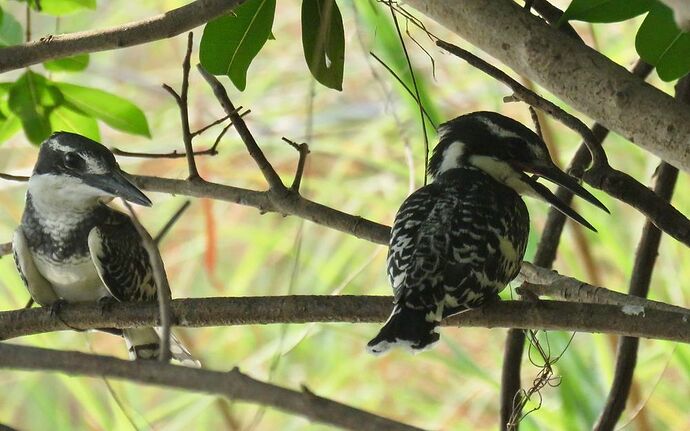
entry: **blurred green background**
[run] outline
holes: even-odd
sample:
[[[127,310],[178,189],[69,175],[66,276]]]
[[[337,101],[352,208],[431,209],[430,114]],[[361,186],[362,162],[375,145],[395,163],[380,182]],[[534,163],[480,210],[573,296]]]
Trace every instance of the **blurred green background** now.
[[[424,148],[418,110],[391,75],[368,54],[372,51],[398,70],[405,65],[386,10],[365,0],[338,2],[344,19],[346,44],[345,74],[342,94],[314,84],[302,57],[298,0],[279,1],[271,39],[249,69],[247,89],[241,94],[224,79],[234,103],[253,110],[246,120],[262,148],[289,185],[298,156],[280,137],[309,142],[311,150],[301,190],[306,198],[389,225],[402,199],[422,184]],[[365,354],[364,347],[380,326],[365,324],[309,324],[224,327],[175,331],[207,368],[226,371],[236,366],[254,377],[292,388],[305,384],[317,394],[425,428],[452,430],[492,430],[497,428],[504,329],[445,329],[435,350],[414,356],[398,351],[381,358]],[[241,296],[300,294],[390,294],[384,271],[386,248],[302,220],[222,202],[196,200],[160,246],[175,297]],[[91,430],[161,429],[324,430],[331,428],[274,410],[205,395],[101,379],[2,370],[0,374],[0,422],[22,429]],[[164,152],[182,149],[178,107],[160,85],[165,82],[179,89],[186,38],[182,36],[137,47],[93,54],[88,69],[79,74],[52,73],[52,78],[100,88],[129,98],[146,112],[153,139],[125,134],[100,126],[103,144],[129,151]],[[544,389],[542,407],[522,421],[522,430],[581,430],[591,428],[601,409],[613,376],[615,336],[578,334],[555,368],[561,385]],[[562,273],[617,290],[625,290],[644,218],[629,207],[595,192],[611,210],[612,216],[577,202],[578,210],[600,230],[597,235],[568,223],[555,267]],[[619,426],[632,430],[689,430],[690,347],[666,342],[642,340],[633,394]],[[502,103],[509,90],[461,61],[435,48],[425,35],[410,26],[411,35],[427,49],[434,61],[407,37],[406,42],[431,110],[442,121],[473,110],[495,110],[531,124],[526,105]],[[260,189],[266,185],[232,128],[214,156],[197,159],[202,177],[225,184]],[[180,6],[185,2],[143,0],[128,8],[121,1],[98,2],[98,8],[59,19],[60,32],[102,28],[140,19]],[[654,299],[686,306],[689,250],[672,239],[664,237],[650,295]],[[642,18],[620,24],[596,26],[575,25],[587,42],[627,68],[635,61],[634,34]],[[122,340],[105,334],[62,332],[16,339],[11,342],[127,357]],[[648,184],[659,160],[614,134],[605,143],[612,164]],[[22,213],[25,184],[1,181],[0,242],[9,241]],[[0,146],[0,172],[29,174],[38,150],[20,134]],[[198,73],[192,73],[190,102],[192,130],[223,116],[220,108]],[[7,310],[22,307],[28,299],[10,257],[0,259],[0,308]],[[118,159],[127,172],[178,178],[186,177],[185,160]],[[154,208],[137,210],[144,224],[153,233],[157,232],[185,199],[149,192]],[[554,158],[566,163],[579,144],[578,136],[547,118],[544,126]],[[547,205],[528,199],[533,228],[527,258],[531,259],[545,220]],[[33,14],[34,39],[56,31],[56,19]],[[674,204],[685,214],[690,213],[687,176],[681,173]],[[548,340],[554,356],[561,352],[572,334],[549,331]],[[5,0],[0,6],[23,23],[23,5]],[[523,384],[528,387],[539,370],[524,357]],[[427,19],[429,30],[452,43],[463,42]],[[213,142],[213,132],[197,140],[199,150]],[[13,81],[24,71],[3,74],[2,81]],[[669,92],[673,89],[653,76],[651,82]],[[195,31],[197,45],[202,31]]]

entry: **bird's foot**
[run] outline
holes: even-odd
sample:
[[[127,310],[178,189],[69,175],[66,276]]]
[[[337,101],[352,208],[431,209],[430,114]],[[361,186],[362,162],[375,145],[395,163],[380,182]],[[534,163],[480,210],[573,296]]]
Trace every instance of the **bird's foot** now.
[[[67,327],[73,330],[82,332],[84,329],[77,328],[70,325],[62,318],[60,314],[65,305],[69,303],[65,300],[61,298],[53,302],[49,307],[49,312],[51,317],[59,320],[63,324]]]
[[[114,304],[118,302],[116,299],[110,296],[105,296],[100,298],[97,302],[101,309],[101,314],[104,314],[111,311]]]
[[[59,299],[58,299],[49,306],[50,313],[51,317],[60,319],[61,320],[59,315],[61,311],[67,303],[67,301],[61,298]]]

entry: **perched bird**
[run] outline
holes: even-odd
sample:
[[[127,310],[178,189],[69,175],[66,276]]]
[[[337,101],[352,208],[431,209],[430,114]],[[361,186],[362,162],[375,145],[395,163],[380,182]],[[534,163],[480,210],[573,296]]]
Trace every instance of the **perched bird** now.
[[[387,273],[394,292],[394,308],[388,320],[377,336],[368,343],[368,351],[378,355],[397,345],[416,351],[425,350],[439,340],[438,325],[443,318],[497,299],[500,291],[518,275],[529,235],[529,213],[520,195],[536,197],[553,205],[564,214],[590,229],[596,231],[587,221],[554,195],[530,173],[564,186],[589,202],[608,212],[604,205],[552,162],[546,146],[540,137],[519,122],[493,112],[475,112],[454,119],[439,126],[440,140],[431,157],[428,169],[431,183],[415,191],[404,201],[395,218],[390,241],[387,262]]]
[[[112,198],[119,197],[140,205],[151,206],[151,201],[127,179],[111,152],[104,146],[88,138],[73,133],[57,132],[42,143],[34,170],[29,180],[24,213],[13,240],[14,258],[21,277],[35,302],[43,306],[52,306],[55,311],[65,302],[97,301],[105,306],[111,301],[156,301],[157,291],[148,254],[130,217],[106,205]],[[137,328],[122,330],[132,358],[153,359],[158,358],[160,339],[155,328]],[[195,362],[189,352],[174,338],[171,342],[171,352],[176,359],[191,364]]]

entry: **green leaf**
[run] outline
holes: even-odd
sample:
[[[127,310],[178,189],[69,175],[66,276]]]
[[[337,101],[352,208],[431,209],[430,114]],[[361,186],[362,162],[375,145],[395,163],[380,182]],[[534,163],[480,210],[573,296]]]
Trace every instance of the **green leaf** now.
[[[249,65],[264,45],[270,35],[275,13],[276,0],[248,0],[235,10],[235,14],[220,17],[208,23],[205,27],[200,45],[200,62],[209,72],[218,75],[227,75],[238,89],[242,92],[246,87],[246,78]]]
[[[65,131],[77,133],[92,139],[96,141],[100,141],[100,135],[98,125],[96,119],[92,117],[76,111],[65,105],[52,109],[49,115],[49,119],[51,126],[54,131]]]
[[[316,80],[327,87],[342,91],[345,43],[342,17],[335,0],[303,0],[301,13],[302,33],[302,42],[306,61],[310,71]]]
[[[22,123],[19,118],[15,115],[10,115],[0,122],[0,143],[6,141],[17,133],[22,127]]]
[[[60,89],[66,101],[73,109],[77,109],[85,114],[101,120],[113,128],[134,134],[150,137],[149,127],[144,113],[133,103],[119,96],[98,89],[80,86],[72,84],[55,82],[55,86]]]
[[[52,71],[57,71],[76,72],[84,70],[88,66],[89,62],[89,54],[80,54],[73,56],[44,62],[43,64],[46,69]]]
[[[41,0],[40,3],[41,9],[40,11],[49,15],[58,16],[67,15],[87,9],[94,10],[96,9],[96,0]]]
[[[573,0],[558,22],[558,25],[568,20],[576,20],[590,22],[609,23],[623,21],[634,17],[648,11],[657,2],[654,0]]]
[[[643,60],[655,66],[659,77],[665,81],[671,81],[686,75],[690,70],[690,34],[679,30],[673,18],[673,11],[662,4],[658,4],[648,14],[637,33],[635,42],[636,50]]]
[[[0,46],[7,46],[19,44],[23,41],[23,30],[21,25],[11,14],[4,14],[0,23]]]
[[[50,89],[47,84],[47,80],[42,76],[31,71],[27,71],[14,83],[9,92],[8,106],[12,113],[20,118],[26,137],[34,144],[39,144],[51,134],[52,130],[48,118],[49,111],[60,103],[61,95],[54,89]]]

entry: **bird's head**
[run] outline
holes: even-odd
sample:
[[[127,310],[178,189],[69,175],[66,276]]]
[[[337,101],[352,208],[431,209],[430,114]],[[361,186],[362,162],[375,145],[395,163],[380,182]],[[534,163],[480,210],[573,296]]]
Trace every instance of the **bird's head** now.
[[[38,158],[29,182],[29,191],[34,199],[38,197],[50,201],[55,205],[64,206],[85,207],[95,204],[99,201],[119,197],[136,204],[150,206],[152,202],[124,175],[111,151],[104,146],[88,138],[77,134],[65,132],[57,132],[44,141],[40,148]]]
[[[471,166],[482,170],[498,181],[514,189],[517,193],[539,198],[551,204],[564,214],[590,229],[595,231],[592,225],[565,203],[559,199],[546,187],[528,174],[534,174],[565,187],[585,200],[607,212],[606,207],[572,177],[558,168],[552,160],[545,144],[539,136],[521,123],[497,113],[491,112],[475,112],[458,117],[443,124],[439,128],[440,140],[434,151],[429,163],[429,174],[433,182],[443,177],[445,173],[455,168]]]

